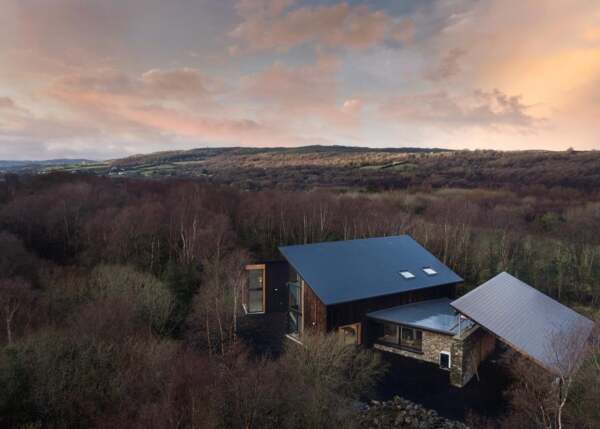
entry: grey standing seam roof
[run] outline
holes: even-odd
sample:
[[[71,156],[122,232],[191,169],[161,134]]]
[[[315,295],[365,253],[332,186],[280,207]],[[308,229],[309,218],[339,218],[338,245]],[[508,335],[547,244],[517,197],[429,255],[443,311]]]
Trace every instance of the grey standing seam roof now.
[[[441,299],[430,300],[413,303],[376,311],[367,314],[367,317],[387,322],[415,327],[451,335],[457,334],[459,330],[458,321],[458,314],[456,310],[450,306],[451,299],[447,298],[439,298]],[[460,327],[463,331],[469,328],[473,323],[463,320]]]
[[[278,247],[281,253],[302,277],[325,305],[335,304],[388,295],[436,286],[461,282],[462,278],[458,276],[408,235],[395,236]],[[399,272],[405,270],[409,271],[416,277],[409,279],[403,278]],[[429,275],[422,271],[424,267],[432,267],[438,274]]]
[[[568,361],[577,356],[588,339],[594,323],[504,271],[450,304],[454,308],[491,332],[518,351],[528,356],[542,366],[555,373],[563,372]]]

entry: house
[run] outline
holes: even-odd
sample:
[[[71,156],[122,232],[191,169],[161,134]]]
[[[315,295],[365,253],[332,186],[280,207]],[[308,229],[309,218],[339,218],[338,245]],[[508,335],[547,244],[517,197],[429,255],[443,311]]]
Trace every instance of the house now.
[[[491,283],[485,285],[456,300],[456,286],[464,280],[408,235],[397,236],[286,246],[279,247],[283,260],[266,262],[247,266],[248,280],[242,304],[247,314],[262,314],[270,312],[287,312],[287,339],[301,343],[303,333],[312,330],[319,332],[339,332],[347,343],[372,347],[386,353],[392,353],[432,363],[449,372],[450,383],[461,388],[475,375],[480,364],[494,350],[497,338],[515,346],[522,352],[530,352],[513,330],[503,331],[507,322],[500,317],[492,318],[489,314],[505,314],[506,319],[513,317],[509,296],[518,301],[521,285],[511,281],[504,294],[494,292],[509,280],[505,272]],[[520,306],[512,307],[525,314],[532,312],[541,314],[549,308],[545,299],[534,299],[527,302],[537,308],[527,310]],[[545,328],[543,319],[532,325],[537,327],[526,335],[534,335]],[[523,317],[515,319],[525,324]],[[526,291],[536,290],[527,286]]]

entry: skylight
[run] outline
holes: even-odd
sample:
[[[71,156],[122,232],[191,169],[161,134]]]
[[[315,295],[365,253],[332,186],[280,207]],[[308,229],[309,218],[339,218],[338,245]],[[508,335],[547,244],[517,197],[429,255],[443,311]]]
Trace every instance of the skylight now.
[[[404,278],[406,279],[410,279],[415,278],[415,275],[409,271],[400,271],[400,275]]]
[[[437,273],[437,271],[430,267],[424,267],[423,270],[424,273],[430,276],[436,275]]]

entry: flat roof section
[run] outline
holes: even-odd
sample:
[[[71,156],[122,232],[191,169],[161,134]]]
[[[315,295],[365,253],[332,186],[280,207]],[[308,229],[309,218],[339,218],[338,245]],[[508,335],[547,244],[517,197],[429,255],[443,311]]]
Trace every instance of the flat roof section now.
[[[439,298],[441,299],[429,300],[403,305],[368,313],[367,317],[377,320],[419,328],[445,334],[452,335],[458,334],[459,328],[458,324],[459,316],[457,312],[450,304],[452,300],[448,298]],[[463,320],[461,323],[461,330],[466,330],[474,324],[468,320]]]

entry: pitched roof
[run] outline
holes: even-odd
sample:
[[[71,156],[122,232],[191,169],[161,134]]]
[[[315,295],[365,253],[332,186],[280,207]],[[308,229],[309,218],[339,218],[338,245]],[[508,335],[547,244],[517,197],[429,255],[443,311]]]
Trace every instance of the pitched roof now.
[[[562,372],[565,364],[572,364],[571,360],[579,353],[586,342],[593,327],[593,322],[509,274],[504,271],[450,304],[454,308],[491,332],[516,350],[528,356],[543,367],[556,373]]]
[[[310,244],[304,245],[284,246],[279,248],[282,254],[302,277],[325,305],[329,305],[394,294],[408,291],[461,282],[462,279],[409,236],[396,236]],[[406,279],[399,273],[409,271],[415,277]],[[427,267],[431,268],[435,271],[434,275],[426,274],[422,269]]]
[[[448,298],[439,298],[441,299],[430,300],[413,303],[376,311],[367,314],[368,317],[387,322],[415,327],[438,332],[445,334],[454,335],[459,332],[459,316],[454,308],[450,306],[451,300]],[[472,326],[472,322],[463,320],[461,323],[461,329],[465,330]]]

